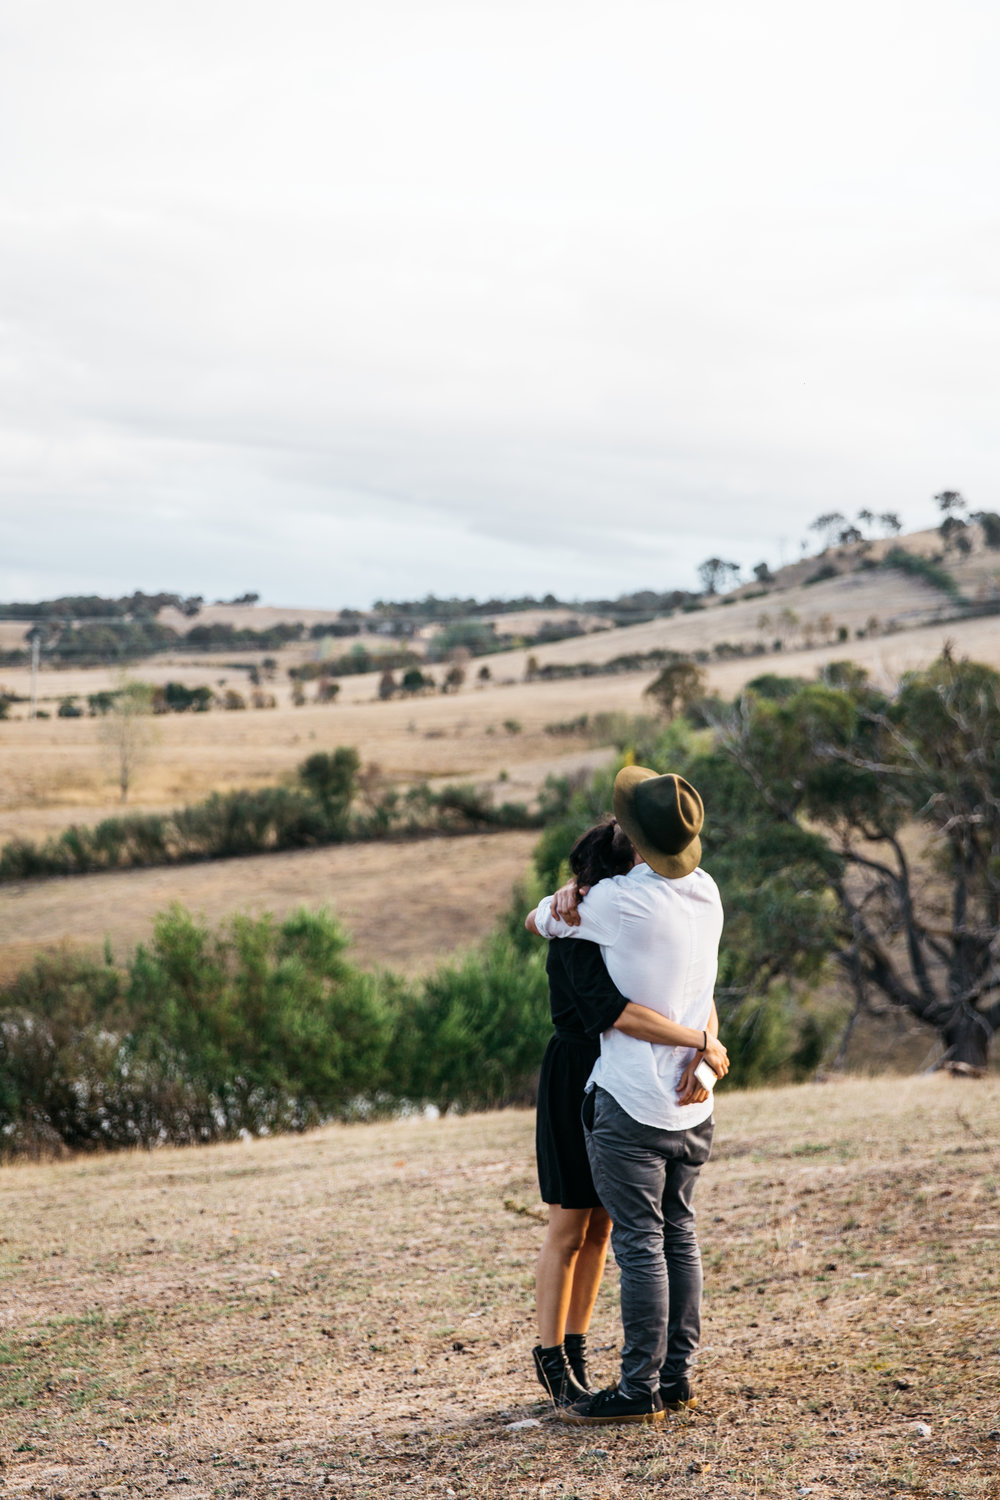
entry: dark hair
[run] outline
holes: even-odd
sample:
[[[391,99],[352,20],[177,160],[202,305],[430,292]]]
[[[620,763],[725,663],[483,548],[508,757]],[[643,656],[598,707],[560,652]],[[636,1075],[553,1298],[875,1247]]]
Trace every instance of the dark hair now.
[[[570,867],[579,885],[591,886],[606,878],[625,873],[631,868],[635,860],[635,848],[615,818],[611,817],[581,834],[574,843],[569,856]]]

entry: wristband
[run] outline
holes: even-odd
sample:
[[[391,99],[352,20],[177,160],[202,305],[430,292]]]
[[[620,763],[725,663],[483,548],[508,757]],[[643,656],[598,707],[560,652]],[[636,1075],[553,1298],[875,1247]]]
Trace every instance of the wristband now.
[[[704,1031],[704,1044],[702,1050],[707,1052],[708,1046],[708,1033],[706,1028]]]

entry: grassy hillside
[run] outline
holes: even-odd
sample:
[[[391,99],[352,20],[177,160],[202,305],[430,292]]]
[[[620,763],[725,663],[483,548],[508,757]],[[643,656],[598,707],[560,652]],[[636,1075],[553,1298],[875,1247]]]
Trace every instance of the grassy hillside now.
[[[944,595],[918,576],[877,568],[859,570],[857,550],[842,549],[781,569],[766,594],[746,586],[695,611],[472,661],[459,692],[381,702],[376,675],[345,677],[336,704],[292,707],[287,670],[317,651],[313,642],[280,650],[273,688],[280,704],[275,710],[168,715],[154,721],[158,738],[130,793],[129,808],[161,812],[221,792],[280,783],[313,750],[352,745],[382,779],[404,787],[419,779],[469,781],[494,788],[498,800],[531,801],[548,775],[590,772],[613,753],[590,733],[555,733],[585,716],[649,710],[643,694],[657,667],[610,676],[524,681],[529,654],[542,666],[604,661],[633,652],[672,650],[708,653],[708,687],[729,697],[765,669],[811,677],[826,661],[851,656],[885,686],[907,669],[931,662],[949,640],[958,654],[1000,666],[1000,616],[932,622],[952,607]],[[490,926],[530,841],[519,835],[489,846],[452,847],[439,859],[437,846],[296,854],[248,860],[234,866],[136,872],[78,882],[53,881],[0,891],[0,976],[9,974],[39,947],[73,944],[132,943],[148,933],[151,913],[177,899],[213,919],[237,906],[283,912],[301,903],[330,903],[345,917],[361,952],[412,969],[428,968],[450,947],[467,945]],[[0,721],[0,844],[19,837],[40,841],[76,822],[91,825],[120,811],[109,755],[101,748],[98,719],[27,720],[17,703],[12,720]],[[227,656],[177,655],[136,666],[143,678],[246,690],[246,674]],[[970,555],[946,560],[964,595],[983,598],[995,589],[1000,555],[978,541]],[[39,692],[50,710],[68,692],[82,696],[115,684],[111,668],[41,672]],[[397,915],[387,949],[374,936],[367,893],[390,892]],[[217,606],[237,627],[289,615],[257,606]],[[915,554],[940,550],[936,532],[900,539]],[[717,646],[771,647],[764,656],[718,657]],[[28,693],[28,672],[10,668],[0,679],[19,694]],[[839,571],[817,583],[806,581],[827,566]],[[894,544],[874,542],[869,561]],[[315,624],[324,611],[302,614]],[[537,628],[539,611],[524,620]]]

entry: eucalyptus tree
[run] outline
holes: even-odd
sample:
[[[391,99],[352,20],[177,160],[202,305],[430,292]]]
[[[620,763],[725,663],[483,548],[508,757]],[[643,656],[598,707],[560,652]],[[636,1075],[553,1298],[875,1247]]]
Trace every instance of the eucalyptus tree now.
[[[702,789],[710,814],[712,866],[733,914],[728,941],[728,982],[738,987],[763,986],[782,974],[804,973],[821,954],[833,954],[862,1009],[879,1002],[902,1008],[936,1031],[945,1047],[943,1062],[962,1072],[986,1068],[992,1036],[1000,1025],[1000,766],[994,750],[1000,738],[1000,674],[986,666],[946,654],[931,667],[908,675],[891,694],[872,688],[861,669],[846,662],[829,668],[826,679],[768,698],[749,690],[716,725],[714,746],[691,762],[687,772]]]
[[[716,557],[712,557],[700,564],[697,570],[706,594],[715,596],[726,583],[736,584],[741,569],[738,563]]]

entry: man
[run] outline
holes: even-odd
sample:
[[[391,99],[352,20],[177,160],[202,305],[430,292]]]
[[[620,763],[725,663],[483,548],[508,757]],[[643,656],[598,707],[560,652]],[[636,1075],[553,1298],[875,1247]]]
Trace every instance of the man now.
[[[620,1271],[624,1341],[618,1385],[586,1396],[559,1412],[565,1421],[590,1424],[661,1421],[665,1410],[691,1404],[690,1375],[699,1340],[702,1272],[691,1201],[699,1172],[710,1153],[713,1128],[711,1096],[692,1077],[697,1060],[686,1049],[650,1044],[615,1028],[601,1035],[601,1055],[590,1077],[584,1111],[588,1152],[598,1192],[613,1221],[612,1243]],[[642,859],[628,874],[603,881],[584,896],[571,885],[542,901],[526,924],[545,938],[585,938],[599,943],[610,975],[622,994],[684,1026],[706,1030],[711,1014],[723,917],[717,886],[700,865],[703,806],[698,792],[682,778],[632,766],[619,773],[614,786],[614,811]]]

